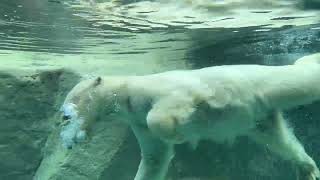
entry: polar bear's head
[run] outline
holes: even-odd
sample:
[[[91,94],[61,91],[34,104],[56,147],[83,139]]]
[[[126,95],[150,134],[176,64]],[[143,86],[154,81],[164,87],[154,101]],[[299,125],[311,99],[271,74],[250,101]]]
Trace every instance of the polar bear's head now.
[[[116,113],[120,111],[121,103],[122,98],[118,95],[121,94],[119,89],[121,89],[123,82],[121,81],[114,80],[106,82],[106,81],[99,77],[97,78],[83,81],[78,84],[70,91],[65,100],[60,110],[62,114],[62,129],[60,135],[63,145],[68,148],[71,149],[73,145],[86,139],[87,135],[87,131],[89,127],[93,121],[102,117],[106,117],[111,114]]]

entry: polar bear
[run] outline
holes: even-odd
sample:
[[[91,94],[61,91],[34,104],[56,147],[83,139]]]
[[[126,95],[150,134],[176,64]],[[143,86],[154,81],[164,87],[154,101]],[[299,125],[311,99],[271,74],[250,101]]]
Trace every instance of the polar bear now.
[[[61,109],[64,121],[61,136],[62,141],[66,147],[70,148],[85,139],[87,131],[97,118],[103,119],[114,118],[120,119],[130,125],[137,139],[141,149],[141,161],[134,180],[164,180],[166,175],[169,164],[174,155],[173,145],[188,142],[195,145],[201,138],[219,142],[233,141],[237,136],[247,136],[259,144],[267,146],[270,150],[284,159],[289,160],[296,164],[300,171],[299,180],[314,180],[320,176],[319,170],[315,162],[307,153],[287,125],[280,111],[300,105],[308,104],[320,99],[320,53],[299,59],[294,65],[278,66],[248,65],[233,65],[217,66],[194,70],[178,70],[143,76],[133,76],[99,77],[95,79],[85,80],[76,85],[67,96]]]

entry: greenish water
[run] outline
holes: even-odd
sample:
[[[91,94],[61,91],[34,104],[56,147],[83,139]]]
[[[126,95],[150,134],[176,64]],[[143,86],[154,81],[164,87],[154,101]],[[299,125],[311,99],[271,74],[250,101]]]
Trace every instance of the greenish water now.
[[[7,180],[71,180],[75,179],[92,180],[132,180],[136,171],[140,157],[137,142],[125,125],[114,122],[99,122],[96,126],[98,132],[88,143],[71,152],[60,149],[60,143],[57,138],[58,127],[56,114],[63,99],[70,89],[83,77],[111,74],[146,74],[175,69],[191,69],[226,64],[251,64],[280,65],[291,64],[297,59],[303,56],[320,52],[320,20],[319,1],[315,0],[297,1],[291,0],[266,0],[253,3],[249,0],[230,1],[216,0],[173,1],[167,0],[141,1],[125,0],[121,1],[43,0],[2,0],[0,6],[0,180]],[[232,146],[203,142],[193,151],[187,144],[176,146],[176,156],[169,170],[169,180],[291,180],[295,179],[296,167],[274,155],[265,148],[258,146],[245,138],[241,138]],[[320,135],[319,131],[320,125],[319,102],[311,105],[298,107],[285,113],[294,128],[296,134],[308,153],[320,164]],[[55,70],[68,67],[68,70]]]

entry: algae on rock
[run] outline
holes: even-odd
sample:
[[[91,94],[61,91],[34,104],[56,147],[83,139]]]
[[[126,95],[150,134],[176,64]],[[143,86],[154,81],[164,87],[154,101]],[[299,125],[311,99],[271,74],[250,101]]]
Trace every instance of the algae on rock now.
[[[48,121],[56,111],[58,97],[63,97],[67,93],[65,89],[70,89],[79,78],[79,76],[65,70],[59,70],[32,72],[22,72],[4,70],[0,72],[0,124],[0,179],[7,180],[27,180],[32,178],[42,158],[42,148],[46,141],[49,134],[53,128],[52,124]]]

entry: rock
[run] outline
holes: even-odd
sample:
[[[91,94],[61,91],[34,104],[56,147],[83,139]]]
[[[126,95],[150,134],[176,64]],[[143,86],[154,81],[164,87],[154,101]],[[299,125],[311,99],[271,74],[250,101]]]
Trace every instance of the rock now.
[[[0,124],[0,179],[7,180],[27,180],[32,178],[42,159],[42,149],[53,127],[49,120],[57,110],[57,100],[66,95],[66,89],[70,89],[79,78],[77,75],[65,70],[56,70],[45,72],[20,72],[0,71]]]
[[[76,179],[81,180],[90,180],[97,179],[110,167],[117,158],[114,158],[125,145],[124,143],[128,135],[128,128],[120,121],[114,120],[98,121],[92,129],[94,130],[90,139],[89,142],[85,142],[81,144],[78,144],[70,150],[62,146],[59,136],[60,129],[56,128],[50,136],[46,144],[44,153],[44,157],[36,174],[35,175],[34,180],[72,180]]]

